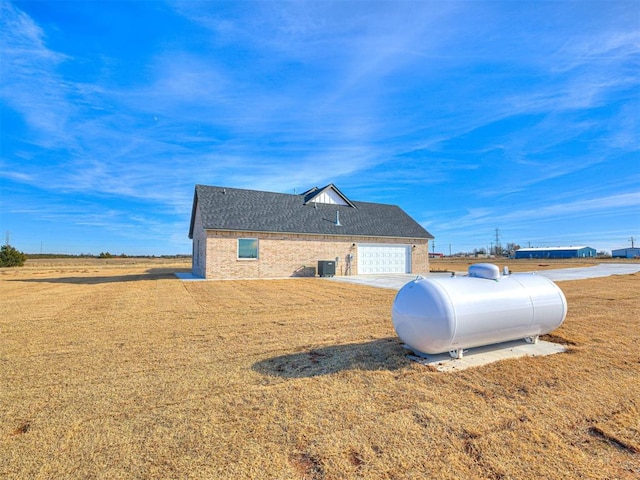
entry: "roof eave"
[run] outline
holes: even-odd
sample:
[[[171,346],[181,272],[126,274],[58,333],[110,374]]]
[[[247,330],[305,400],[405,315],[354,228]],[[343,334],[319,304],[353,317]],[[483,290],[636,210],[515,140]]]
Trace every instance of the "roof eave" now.
[[[189,239],[193,239],[193,234],[197,204],[198,197],[197,194],[197,189],[198,185],[196,185],[194,189],[194,197],[192,207],[192,211],[191,215],[190,226],[188,236]]]

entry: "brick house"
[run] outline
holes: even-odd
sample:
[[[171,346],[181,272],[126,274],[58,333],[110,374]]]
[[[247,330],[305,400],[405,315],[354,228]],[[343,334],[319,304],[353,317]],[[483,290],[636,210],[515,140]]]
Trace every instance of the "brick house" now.
[[[271,278],[316,275],[319,261],[334,261],[335,275],[387,273],[424,273],[429,271],[428,241],[434,237],[400,208],[394,205],[351,201],[334,184],[321,188],[315,187],[301,194],[287,194],[241,189],[199,185],[195,187],[189,235],[193,242],[192,274],[209,279]]]

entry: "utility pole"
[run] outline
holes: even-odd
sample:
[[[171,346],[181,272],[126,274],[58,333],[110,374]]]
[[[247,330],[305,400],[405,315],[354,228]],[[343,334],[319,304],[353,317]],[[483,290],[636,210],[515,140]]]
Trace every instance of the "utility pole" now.
[[[6,240],[5,244],[8,245],[10,245],[10,231],[6,231]]]
[[[630,239],[629,239],[631,242],[631,248],[634,248],[634,243],[635,239],[634,237],[630,237]]]
[[[495,231],[495,254],[497,255],[501,254],[500,236],[499,229],[500,228],[496,228]]]

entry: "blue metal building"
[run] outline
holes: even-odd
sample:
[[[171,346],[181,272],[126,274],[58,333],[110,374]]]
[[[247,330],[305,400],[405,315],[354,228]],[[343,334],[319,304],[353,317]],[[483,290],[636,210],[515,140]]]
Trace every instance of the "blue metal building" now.
[[[640,257],[640,248],[636,247],[631,248],[627,248],[612,250],[612,257],[617,258],[633,258]]]
[[[596,257],[596,249],[586,246],[579,246],[575,247],[571,246],[569,247],[548,247],[522,248],[515,251],[515,258],[532,258],[547,259]]]

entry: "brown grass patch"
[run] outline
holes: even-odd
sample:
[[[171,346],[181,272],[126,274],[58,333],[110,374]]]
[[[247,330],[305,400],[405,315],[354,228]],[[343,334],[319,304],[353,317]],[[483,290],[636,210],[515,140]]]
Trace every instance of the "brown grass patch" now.
[[[633,453],[640,453],[640,411],[637,403],[638,399],[633,399],[619,407],[609,415],[604,418],[597,420],[591,429],[593,433],[600,436]]]
[[[11,435],[19,435],[27,433],[30,428],[30,424],[27,422],[22,422],[18,427],[14,429]]]
[[[186,267],[148,262],[143,264],[43,265],[1,271],[0,291],[0,478],[280,478],[284,479],[403,478],[637,478],[640,473],[639,439],[640,353],[638,346],[640,303],[637,293],[640,274],[558,283],[568,298],[569,312],[566,322],[548,338],[570,345],[570,354],[511,360],[451,374],[438,373],[408,360],[393,330],[389,312],[395,291],[314,279],[260,281],[182,282],[168,272]]]

